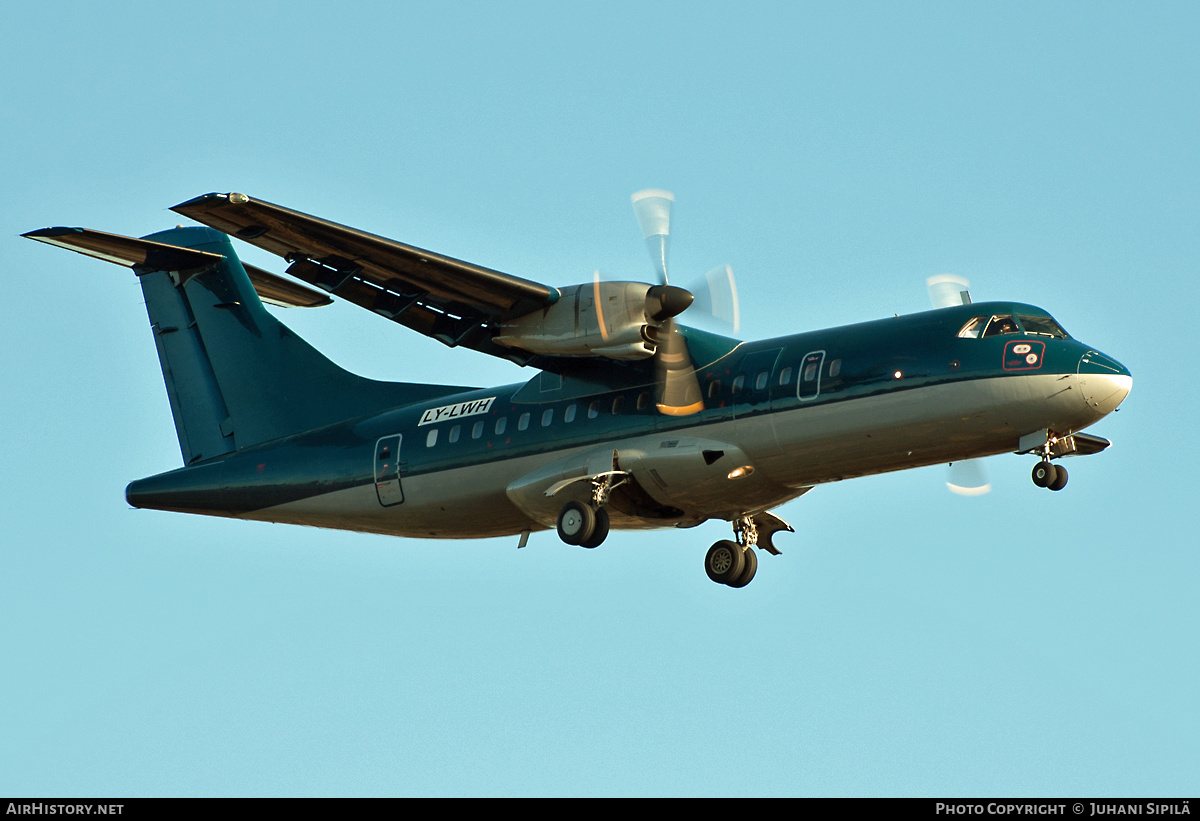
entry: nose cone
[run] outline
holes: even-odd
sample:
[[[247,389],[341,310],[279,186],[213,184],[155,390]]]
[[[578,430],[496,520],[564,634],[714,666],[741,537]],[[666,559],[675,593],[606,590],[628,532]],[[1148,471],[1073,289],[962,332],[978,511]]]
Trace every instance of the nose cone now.
[[[1132,377],[1128,369],[1115,360],[1097,351],[1089,351],[1081,357],[1078,368],[1079,384],[1084,399],[1088,406],[1099,416],[1107,415],[1117,408],[1130,392],[1132,385]]]

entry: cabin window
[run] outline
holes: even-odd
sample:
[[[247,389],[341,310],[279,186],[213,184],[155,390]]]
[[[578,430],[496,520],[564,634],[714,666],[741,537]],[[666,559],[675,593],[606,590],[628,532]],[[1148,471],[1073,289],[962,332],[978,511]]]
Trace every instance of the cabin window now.
[[[731,388],[731,393],[735,395],[739,394],[743,389],[745,381],[745,374],[738,374],[733,380]]]
[[[589,420],[598,418],[599,414],[599,400],[595,400],[589,404],[587,412],[587,417]]]
[[[790,384],[793,369],[790,365],[781,370],[779,380],[779,385],[784,386]]]
[[[1006,335],[1013,335],[1021,332],[1014,319],[1011,315],[996,315],[991,318],[983,332],[982,336],[986,338],[990,337]]]
[[[820,362],[818,361],[807,362],[804,369],[803,376],[803,382],[812,382],[816,377],[819,370]]]
[[[544,411],[541,418],[541,426],[546,427],[552,424],[554,412],[555,411],[551,408]]]
[[[527,412],[521,414],[518,420],[518,430],[523,431],[528,428],[531,414]]]
[[[478,421],[472,426],[471,439],[480,439],[482,436],[485,424],[483,421]]]
[[[438,435],[438,429],[434,428],[429,431],[427,435],[426,442],[426,447],[431,447],[435,446],[437,441]]]
[[[840,374],[842,364],[842,360],[840,358],[830,361],[829,372],[829,376],[832,378],[837,378]]]
[[[708,388],[708,397],[715,400],[719,398],[721,391],[721,380],[716,379],[711,381]]]
[[[638,395],[636,406],[639,411],[645,410],[649,405],[649,392],[643,392]]]
[[[576,416],[577,408],[576,404],[572,403],[565,408],[564,415],[564,422],[569,423],[573,422]]]
[[[455,443],[459,440],[461,432],[461,425],[454,425],[450,430],[448,437],[448,443]]]
[[[1069,338],[1067,334],[1055,320],[1049,317],[1040,317],[1020,315],[1018,317],[1027,334],[1046,336],[1061,339]]]
[[[762,390],[766,388],[769,380],[769,371],[760,371],[755,380],[755,390]]]
[[[494,431],[496,435],[500,435],[505,432],[507,424],[507,417],[499,417],[495,424]]]
[[[617,396],[613,401],[611,414],[617,415],[622,412],[625,401],[624,396]]]

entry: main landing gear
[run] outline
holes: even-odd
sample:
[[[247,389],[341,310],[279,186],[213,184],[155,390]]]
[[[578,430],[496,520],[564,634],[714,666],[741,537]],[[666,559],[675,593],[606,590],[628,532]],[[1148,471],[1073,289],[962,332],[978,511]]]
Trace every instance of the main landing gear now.
[[[577,545],[587,548],[594,548],[600,545],[608,535],[610,523],[608,512],[602,507],[593,507],[573,500],[564,505],[558,517],[557,528],[560,539],[566,544]]]
[[[623,476],[616,471],[602,475],[592,480],[593,487],[591,504],[574,501],[566,503],[560,511],[557,522],[558,535],[564,543],[589,548],[597,548],[606,538],[610,529],[610,517],[604,506],[607,502],[611,491],[624,482],[624,477],[615,482],[613,478]]]
[[[754,549],[757,544],[757,529],[752,517],[742,516],[735,520],[733,524],[736,541],[724,540],[714,543],[705,556],[705,571],[712,581],[735,588],[745,587],[755,576],[758,564],[756,553]]]

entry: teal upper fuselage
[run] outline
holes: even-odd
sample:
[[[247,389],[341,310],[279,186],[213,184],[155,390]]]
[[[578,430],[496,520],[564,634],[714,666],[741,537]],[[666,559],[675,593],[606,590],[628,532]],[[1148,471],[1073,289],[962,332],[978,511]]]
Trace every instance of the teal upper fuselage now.
[[[1128,390],[1129,371],[1114,360],[1069,337],[1025,330],[976,338],[959,335],[973,317],[1049,318],[1043,309],[1020,303],[990,301],[741,344],[685,328],[698,373],[705,409],[691,416],[669,416],[656,411],[653,367],[628,367],[622,380],[599,384],[585,371],[563,375],[540,373],[528,382],[441,396],[237,451],[175,471],[131,483],[126,496],[134,506],[339,526],[338,515],[288,514],[306,500],[368,487],[374,493],[376,445],[384,437],[400,436],[399,475],[405,483],[470,469],[488,470],[493,494],[533,466],[577,450],[658,436],[692,435],[736,442],[764,475],[765,508],[816,484],[855,476],[1015,450],[1019,437],[1041,428],[1063,436],[1080,430],[1113,410]],[[398,521],[408,514],[421,519],[412,526],[356,523],[354,529],[436,536],[493,535],[527,529],[528,517],[492,506],[485,518],[459,531],[443,507],[441,526],[431,526],[437,510],[420,517],[415,495],[391,514]],[[434,408],[443,408],[442,420],[432,421]]]

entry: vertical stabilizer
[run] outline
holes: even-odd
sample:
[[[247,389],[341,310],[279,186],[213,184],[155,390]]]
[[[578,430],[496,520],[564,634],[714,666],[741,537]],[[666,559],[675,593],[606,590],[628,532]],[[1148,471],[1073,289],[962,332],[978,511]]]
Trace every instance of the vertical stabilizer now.
[[[144,240],[221,255],[219,262],[183,271],[148,270],[148,266],[134,266],[142,286],[185,463],[198,462],[236,450],[391,408],[465,390],[459,387],[382,382],[359,377],[338,367],[267,312],[225,234],[205,227],[183,227],[152,234]]]
[[[370,380],[344,371],[302,340],[265,309],[250,277],[234,252],[227,235],[206,227],[180,227],[139,239],[87,229],[56,227],[27,232],[28,238],[133,268],[141,283],[184,461],[188,464],[205,461],[233,451],[394,408],[472,389],[468,388]],[[255,281],[283,304],[316,305],[328,300],[280,277],[255,269]]]

